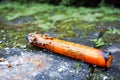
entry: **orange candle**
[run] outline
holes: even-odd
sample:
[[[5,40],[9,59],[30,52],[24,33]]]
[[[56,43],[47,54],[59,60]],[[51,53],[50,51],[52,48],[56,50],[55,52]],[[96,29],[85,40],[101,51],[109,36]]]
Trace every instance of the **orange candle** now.
[[[36,33],[32,33],[28,35],[27,34],[27,39],[28,41],[31,45],[46,49],[53,52],[66,56],[79,60],[81,60],[90,64],[92,64],[102,67],[109,68],[113,58],[111,54],[106,52],[99,49],[98,49],[91,47],[83,45],[77,44],[73,42],[69,42],[67,41],[61,40],[51,37],[50,37],[47,35],[46,34],[42,35]]]

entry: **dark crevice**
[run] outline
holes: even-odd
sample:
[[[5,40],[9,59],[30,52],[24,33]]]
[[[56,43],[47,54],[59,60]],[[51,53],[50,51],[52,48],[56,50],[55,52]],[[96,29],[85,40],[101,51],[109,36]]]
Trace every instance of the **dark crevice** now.
[[[87,76],[88,80],[92,80],[95,69],[96,68],[92,65],[89,65],[89,69],[88,78]]]

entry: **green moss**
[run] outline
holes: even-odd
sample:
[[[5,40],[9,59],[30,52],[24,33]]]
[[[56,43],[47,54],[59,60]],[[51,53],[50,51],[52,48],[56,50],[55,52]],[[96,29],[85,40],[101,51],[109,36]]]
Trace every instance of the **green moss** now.
[[[102,38],[98,38],[100,39],[95,39],[89,40],[93,42],[94,42],[96,48],[97,47],[101,47],[105,45],[105,44]]]
[[[120,30],[115,28],[107,28],[109,29],[105,32],[108,34],[118,34],[119,35],[120,34]]]
[[[6,20],[6,22],[9,21],[13,22],[12,25],[4,25],[4,26],[0,24],[0,29],[5,31],[6,32],[2,33],[4,35],[0,35],[0,39],[6,43],[4,43],[0,44],[1,47],[14,46],[17,44],[21,44],[25,45],[26,44],[25,35],[30,33],[33,32],[37,31],[40,33],[52,32],[52,30],[55,34],[59,34],[55,37],[60,38],[72,38],[77,36],[77,34],[75,31],[75,27],[76,29],[80,29],[80,31],[82,31],[84,38],[88,33],[89,35],[89,31],[95,31],[95,26],[97,26],[93,23],[97,22],[104,21],[118,21],[120,18],[120,9],[116,8],[108,7],[99,7],[95,8],[79,7],[78,8],[72,7],[66,7],[62,5],[58,6],[56,6],[45,4],[31,3],[27,4],[15,2],[12,2],[8,3],[3,3],[5,4],[0,3],[0,11],[1,15],[0,16],[3,16]],[[20,21],[19,18],[22,18],[26,16],[32,16],[33,20],[34,21],[24,22],[24,21],[21,23],[14,23],[15,20],[18,20],[18,22]],[[3,38],[6,38],[4,41]],[[115,29],[114,31],[116,31]],[[110,32],[109,30],[108,32]]]
[[[3,34],[2,32],[3,35],[0,35],[2,41],[3,41],[1,45],[0,43],[0,48],[7,47],[13,47],[19,44],[21,44],[21,46],[24,45],[28,44],[27,43],[25,39],[25,36],[30,33],[32,32],[39,31],[37,32],[41,32],[44,30],[42,29],[38,29],[38,27],[34,27],[31,25],[32,26],[28,25],[30,26],[18,27],[14,26],[16,27],[13,26],[9,27],[8,26],[4,26],[4,29],[1,25],[0,28],[4,30]]]
[[[76,66],[77,69],[80,69],[81,65],[80,63],[77,63]]]
[[[4,48],[5,47],[4,43],[0,43],[0,49]]]
[[[120,16],[119,13],[120,15],[120,10],[117,8],[106,7],[102,6],[104,7],[94,8],[87,8],[83,7],[77,8],[71,7],[59,6],[55,6],[44,4],[31,3],[27,4],[22,4],[15,2],[10,2],[12,3],[0,4],[0,9],[5,13],[6,17],[8,20],[12,20],[19,17],[24,16],[32,15],[40,17],[45,17],[45,16],[48,17],[46,16],[50,17],[47,19],[52,19],[53,21],[57,19],[61,19],[59,20],[64,19],[64,20],[69,18],[70,19],[82,21],[94,22],[95,21],[108,21],[119,20]],[[43,15],[43,16],[39,16],[39,15]],[[105,17],[107,18],[104,18]]]
[[[56,38],[62,39],[65,38],[72,38],[77,36],[78,35],[72,32],[66,33],[68,32],[64,33],[62,35],[62,33],[57,35]]]
[[[119,39],[120,33],[120,32],[119,28],[112,27],[114,28],[108,28],[102,37],[103,40],[106,44],[111,45],[113,43],[117,43],[118,42],[119,44],[120,40],[120,37]]]

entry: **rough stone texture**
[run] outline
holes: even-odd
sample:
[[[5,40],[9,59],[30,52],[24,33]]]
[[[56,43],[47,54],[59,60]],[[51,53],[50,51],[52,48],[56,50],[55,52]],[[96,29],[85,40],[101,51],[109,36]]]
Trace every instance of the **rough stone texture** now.
[[[91,66],[88,64],[81,61],[78,61],[61,55],[53,53],[44,49],[35,48],[33,47],[28,50],[28,47],[20,48],[21,49],[15,48],[5,48],[1,50],[0,51],[0,57],[6,58],[5,59],[5,60],[12,63],[12,67],[8,68],[7,65],[0,65],[0,69],[1,71],[0,76],[0,80],[15,80],[19,79],[26,80],[40,80],[38,79],[47,80],[89,80],[101,80],[106,79],[111,80],[111,79],[115,80],[119,80],[120,78],[120,57],[119,59],[120,55],[120,41],[119,34],[108,34],[104,32],[109,28],[115,28],[119,29],[120,25],[119,27],[120,22],[115,22],[117,23],[103,23],[103,25],[100,25],[98,22],[98,25],[89,29],[87,27],[87,30],[83,28],[84,29],[75,29],[75,32],[79,35],[73,38],[64,38],[64,40],[71,41],[82,44],[87,45],[93,47],[94,45],[94,43],[90,42],[90,39],[103,38],[103,40],[107,43],[100,49],[106,50],[113,53],[114,58],[111,66],[110,69],[107,70],[103,68]],[[15,65],[13,64],[19,63],[20,60],[21,65]],[[14,23],[19,23],[17,19]],[[25,18],[21,23],[24,22]],[[52,35],[53,35],[52,31],[51,34]],[[27,59],[27,60],[25,59],[26,57]],[[46,65],[47,64],[49,65]],[[38,68],[39,67],[41,68]]]
[[[103,41],[105,41],[105,44],[101,49],[105,50],[112,53],[113,57],[113,61],[110,68],[109,69],[105,69],[97,67],[92,68],[94,69],[94,70],[92,74],[92,78],[90,79],[94,79],[97,80],[95,79],[103,80],[101,79],[114,80],[119,80],[120,78],[120,72],[119,74],[120,70],[120,62],[119,64],[120,60],[120,57],[119,59],[120,55],[119,52],[120,54],[120,37],[119,39],[120,34],[116,33],[111,33],[113,32],[109,33],[104,33],[102,37]],[[115,23],[110,24],[112,23],[107,23],[106,26],[107,29],[112,28],[114,29],[115,28],[119,29],[120,28],[119,23],[119,22]]]
[[[19,59],[20,60],[21,60],[25,63],[20,62],[22,65],[17,66],[13,66],[10,68],[5,67],[1,66],[0,67],[2,70],[3,68],[2,72],[5,73],[0,75],[0,79],[20,79],[22,78],[24,80],[40,80],[38,79],[47,80],[79,80],[87,80],[89,76],[88,76],[90,72],[89,71],[90,67],[89,64],[85,63],[81,61],[76,61],[78,60],[73,59],[57,54],[50,52],[44,49],[36,49],[33,47],[34,48],[30,50],[32,51],[27,51],[23,49],[13,48],[6,48],[3,50],[1,50],[1,57],[4,57],[9,63],[9,61],[13,63],[19,63]],[[78,36],[74,38],[70,39],[71,38],[64,38],[64,40],[71,41],[82,44],[87,45],[93,46],[89,39],[93,39],[98,37],[99,32],[93,32],[91,31],[86,34],[90,34],[89,35],[83,39],[84,34],[82,32],[81,35],[79,30],[75,32],[78,34],[79,34]],[[29,62],[25,62],[23,57],[27,58],[26,57],[26,56],[30,58],[30,60],[34,58],[38,58],[34,55],[38,55],[36,56],[40,57],[41,62],[44,60],[45,63],[49,63],[49,65],[48,66],[43,64],[41,65],[45,67],[40,67],[43,69],[38,69],[36,70],[36,67],[28,61]],[[7,77],[3,77],[7,75],[9,74],[9,76]],[[42,59],[40,56],[44,57]],[[52,32],[51,35],[53,35]],[[11,75],[14,74],[14,76]],[[32,70],[34,70],[35,68],[35,71]]]
[[[113,44],[113,45],[107,48],[107,50],[113,53],[113,63],[111,64],[111,68],[109,70],[105,71],[105,74],[109,76],[108,77],[112,78],[116,80],[119,80],[120,78],[120,72],[119,74],[120,70],[120,62],[119,64],[120,60],[120,57],[119,59],[120,55],[119,52],[120,54],[120,43],[116,43],[118,44]]]
[[[5,57],[5,61],[6,61],[12,65],[12,67],[8,68],[7,66],[3,65],[0,66],[1,71],[0,78],[2,80],[14,79],[31,80],[40,80],[38,79],[47,80],[52,80],[50,79],[57,80],[67,80],[65,79],[73,80],[78,79],[83,80],[87,80],[88,70],[89,65],[85,63],[68,58],[63,56],[57,55],[53,53],[51,53],[47,51],[34,51],[30,52],[26,51],[22,50],[24,51],[14,48],[10,49],[6,49],[2,51],[6,56],[2,56]],[[36,68],[37,65],[34,63],[29,61],[28,59],[30,59],[30,61],[37,61],[37,63],[39,59],[41,66],[40,68]],[[79,66],[76,65],[80,64],[79,65]],[[7,55],[7,59],[6,57]],[[27,59],[27,63],[26,61]]]
[[[120,54],[120,43],[116,43],[118,44],[114,44],[110,46],[109,47],[108,45],[106,50],[113,53],[113,61],[110,68],[108,69],[106,69],[98,67],[93,67],[92,70],[93,68],[93,72],[91,76],[90,75],[91,79],[91,80],[95,79],[96,80],[96,79],[101,80],[105,79],[108,80],[119,80],[120,78],[120,72],[119,74],[120,70],[120,66],[119,61],[120,63],[120,58],[119,58],[120,56],[119,52]]]

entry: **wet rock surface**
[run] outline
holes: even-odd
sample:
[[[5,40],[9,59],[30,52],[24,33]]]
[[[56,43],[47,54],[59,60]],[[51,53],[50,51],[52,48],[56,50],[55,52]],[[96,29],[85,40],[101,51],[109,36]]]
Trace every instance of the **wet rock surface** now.
[[[111,78],[116,79],[114,80],[119,80],[120,78],[119,70],[120,72],[120,66],[119,61],[120,63],[120,57],[119,59],[120,55],[118,52],[114,54],[113,64],[112,62],[111,67],[108,71],[104,72]],[[120,48],[119,47],[119,49],[120,49]]]
[[[34,18],[30,16],[26,16],[28,17],[23,17],[15,19],[11,21],[5,22],[1,19],[0,20],[0,58],[4,58],[4,61],[0,62],[0,72],[1,70],[0,76],[0,80],[119,80],[120,78],[120,50],[120,21],[112,22],[107,22],[85,23],[87,22],[80,23],[76,23],[72,22],[70,26],[72,29],[68,27],[64,30],[65,27],[62,28],[57,25],[59,21],[54,24],[58,27],[48,29],[47,31],[42,30],[42,28],[36,27],[35,28],[35,24],[30,24],[28,23],[34,21]],[[25,35],[29,34],[31,32],[35,32],[33,31],[37,31],[40,33],[47,33],[55,37],[56,37],[62,33],[64,33],[59,37],[67,41],[71,41],[80,44],[87,45],[93,47],[94,47],[99,44],[98,48],[105,50],[112,53],[114,58],[110,68],[108,69],[101,68],[94,65],[92,65],[73,59],[48,51],[47,50],[34,47],[28,45],[25,39]],[[101,43],[105,43],[101,45],[100,46]],[[47,26],[41,25],[45,27]],[[61,31],[57,30],[61,29]],[[74,32],[75,34],[75,35],[72,33]],[[72,31],[74,31],[73,32],[69,32]],[[98,40],[100,39],[101,41]]]
[[[113,56],[113,61],[110,68],[108,69],[106,69],[98,67],[92,67],[92,71],[91,69],[92,74],[90,75],[90,79],[92,80],[96,79],[101,80],[103,79],[108,80],[119,80],[120,78],[120,73],[119,75],[120,69],[120,63],[119,65],[120,58],[119,60],[120,54],[119,55],[120,51],[120,45],[119,47],[120,43],[116,43],[118,44],[112,44],[111,46],[107,46],[106,50],[109,52],[111,52]]]
[[[2,73],[0,75],[0,79],[3,80],[10,80],[8,79],[17,80],[22,80],[20,79],[27,80],[40,80],[38,79],[47,80],[53,79],[56,80],[63,80],[67,79],[71,80],[76,79],[86,80],[87,79],[88,69],[89,65],[82,62],[77,61],[63,56],[56,55],[56,54],[45,51],[34,51],[36,52],[30,51],[30,52],[22,50],[15,48],[13,48],[11,49],[0,50],[6,55],[4,56],[0,56],[2,57],[6,60],[1,63],[0,64],[0,68]],[[11,67],[8,67],[7,64],[11,64]]]

